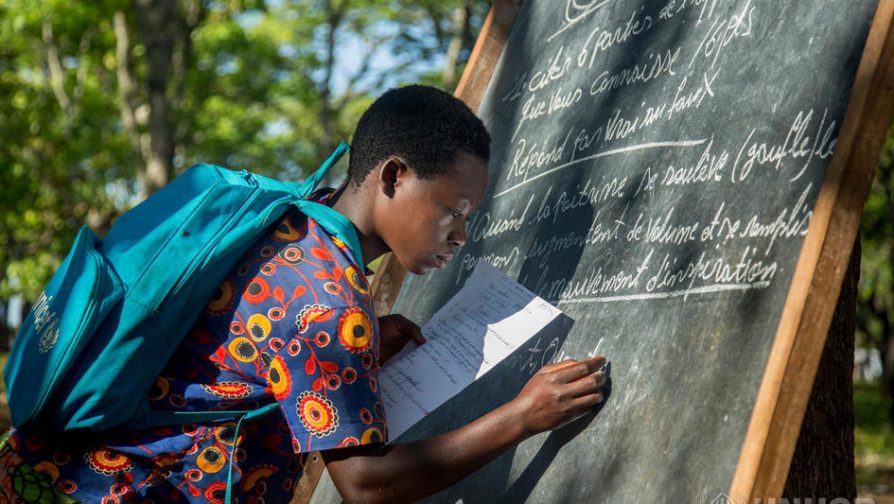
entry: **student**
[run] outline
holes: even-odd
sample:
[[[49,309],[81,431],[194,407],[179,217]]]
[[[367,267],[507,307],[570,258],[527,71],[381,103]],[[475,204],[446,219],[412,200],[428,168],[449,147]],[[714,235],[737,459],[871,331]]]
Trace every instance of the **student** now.
[[[264,417],[244,422],[237,436],[235,421],[170,426],[96,439],[52,439],[44,433],[13,429],[0,447],[0,502],[224,502],[230,451],[236,445],[231,494],[241,503],[289,501],[308,451],[320,451],[338,490],[347,502],[404,502],[418,500],[452,484],[524,438],[558,427],[584,414],[602,400],[604,357],[547,366],[532,377],[516,398],[462,428],[426,440],[387,446],[387,423],[375,381],[378,368],[408,342],[425,343],[417,326],[399,314],[375,319],[365,264],[359,264],[346,245],[294,209],[246,254],[215,294],[155,383],[149,398],[154,409],[201,412],[211,409],[251,409],[276,401],[280,407]],[[422,85],[389,90],[363,114],[354,136],[346,185],[337,191],[321,190],[312,197],[345,215],[357,228],[364,262],[390,251],[411,273],[422,274],[447,264],[466,240],[465,221],[483,197],[486,188],[490,138],[482,123],[464,104],[447,93]]]

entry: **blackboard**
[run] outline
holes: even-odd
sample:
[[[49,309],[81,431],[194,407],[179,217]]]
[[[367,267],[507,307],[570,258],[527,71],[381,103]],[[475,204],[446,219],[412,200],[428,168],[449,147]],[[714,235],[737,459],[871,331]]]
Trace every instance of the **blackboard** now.
[[[845,262],[850,249],[827,253],[835,215],[845,174],[841,143],[851,148],[860,113],[853,108],[858,69],[878,4],[876,0],[657,0],[543,0],[522,3],[477,110],[493,135],[488,196],[469,221],[469,241],[449,267],[431,275],[407,278],[392,309],[423,324],[461,285],[478,260],[487,260],[563,310],[576,322],[566,338],[539,337],[401,438],[405,441],[430,436],[463,425],[512,397],[542,363],[603,353],[611,360],[612,394],[599,412],[558,431],[530,439],[430,501],[441,502],[710,502],[731,492],[749,496],[766,466],[776,475],[763,489],[781,485],[789,462],[764,444],[777,435],[793,446],[792,427],[773,427],[780,414],[763,407],[794,396],[802,413],[816,364],[799,378],[783,364],[778,372],[773,362],[790,360],[804,313],[834,305],[841,275],[822,293],[807,292],[815,276],[824,276],[825,255]],[[800,382],[799,393],[780,394],[774,375]],[[868,180],[855,185],[848,212],[859,211]],[[854,218],[840,236],[854,240]],[[809,346],[822,348],[823,326]],[[880,37],[887,40],[890,8]],[[318,488],[318,503],[328,491]]]

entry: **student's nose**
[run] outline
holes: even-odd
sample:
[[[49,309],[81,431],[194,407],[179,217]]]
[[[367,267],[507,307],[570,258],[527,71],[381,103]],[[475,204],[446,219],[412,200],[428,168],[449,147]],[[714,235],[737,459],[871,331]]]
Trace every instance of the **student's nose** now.
[[[466,244],[467,240],[467,234],[465,222],[463,219],[458,219],[458,224],[452,231],[448,238],[450,244],[456,247],[460,247]]]

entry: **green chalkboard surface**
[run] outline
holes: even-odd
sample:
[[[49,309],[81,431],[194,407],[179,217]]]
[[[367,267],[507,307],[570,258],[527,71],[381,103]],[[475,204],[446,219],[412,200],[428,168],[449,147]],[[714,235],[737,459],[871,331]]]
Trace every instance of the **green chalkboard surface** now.
[[[511,398],[543,363],[603,353],[611,360],[611,395],[599,412],[560,430],[532,438],[434,498],[430,502],[709,502],[729,489],[795,268],[841,126],[877,2],[873,0],[531,0],[522,4],[478,111],[493,135],[489,193],[468,224],[469,242],[444,271],[406,279],[393,309],[422,324],[459,289],[479,259],[488,261],[567,313],[576,322],[566,338],[539,337],[400,438],[405,441],[430,436],[462,425]]]

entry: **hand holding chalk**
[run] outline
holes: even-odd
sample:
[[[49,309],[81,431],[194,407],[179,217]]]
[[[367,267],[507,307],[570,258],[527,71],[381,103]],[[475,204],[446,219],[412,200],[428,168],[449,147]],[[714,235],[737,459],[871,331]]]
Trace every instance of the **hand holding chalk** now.
[[[570,360],[545,366],[532,377],[513,401],[520,409],[520,413],[525,430],[531,435],[560,427],[586,414],[603,400],[602,388],[607,381],[603,369],[607,362],[605,356],[597,356],[580,361]]]

